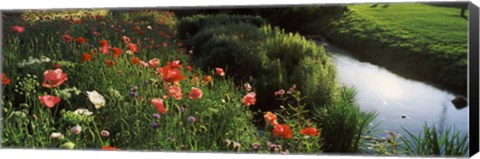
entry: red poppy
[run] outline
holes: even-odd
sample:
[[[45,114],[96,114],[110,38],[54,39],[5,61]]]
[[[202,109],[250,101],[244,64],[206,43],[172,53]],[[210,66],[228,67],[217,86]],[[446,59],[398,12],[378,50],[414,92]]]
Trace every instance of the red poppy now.
[[[58,63],[53,63],[52,66],[56,68],[61,68],[61,65]]]
[[[95,31],[92,33],[94,36],[100,36],[101,34],[99,32]]]
[[[183,45],[182,41],[181,43],[180,41],[177,45],[178,47],[182,47]]]
[[[183,96],[181,88],[176,86],[169,86],[168,89],[168,93],[170,94],[167,94],[171,97],[173,97],[177,100],[183,99],[182,98]]]
[[[62,37],[63,41],[68,42],[69,43],[73,41],[73,37],[68,34],[64,34]]]
[[[153,105],[160,114],[165,114],[167,111],[164,106],[164,100],[160,98],[155,98],[151,100],[151,105]]]
[[[159,35],[162,37],[163,37],[167,34],[163,31],[159,31]]]
[[[187,66],[186,68],[188,71],[192,71],[192,67],[191,66]]]
[[[206,75],[206,77],[205,75],[203,81],[206,83],[208,83],[212,81],[213,79],[210,75]]]
[[[2,73],[2,84],[7,85],[9,85],[11,81],[11,79],[7,78],[6,74],[4,73]]]
[[[188,93],[188,97],[193,100],[200,99],[203,95],[203,93],[199,88],[193,87],[192,86],[191,91],[192,92]]]
[[[138,31],[142,30],[141,29],[140,26],[135,26],[134,25],[133,30]]]
[[[24,27],[20,26],[12,26],[11,29],[13,32],[18,33],[23,33],[25,31]]]
[[[128,49],[134,52],[135,53],[137,53],[139,49],[138,45],[132,43],[128,43],[127,45]]]
[[[321,133],[319,132],[318,132],[316,128],[310,127],[306,128],[304,128],[304,129],[300,131],[300,134],[304,135],[308,135],[313,137],[318,135]]]
[[[274,137],[280,137],[285,138],[287,139],[292,137],[292,133],[291,130],[288,125],[284,124],[277,124],[279,125],[275,125],[273,131],[272,130]]]
[[[78,37],[75,39],[76,43],[81,44],[85,43],[86,41],[86,39],[82,37]]]
[[[148,67],[155,68],[160,64],[160,60],[157,58],[156,58],[149,60],[148,64],[150,66]]]
[[[186,77],[181,74],[180,70],[173,68],[169,65],[166,66],[161,68],[159,68],[156,70],[162,74],[162,79],[163,81],[172,83],[177,82],[184,79]]]
[[[242,103],[246,106],[255,105],[256,101],[256,94],[253,92],[251,92],[244,96],[243,100],[242,98]]]
[[[103,46],[105,47],[100,47],[99,50],[101,52],[105,55],[107,55],[109,52],[109,46]]]
[[[92,58],[91,54],[85,53],[83,53],[82,56],[82,62],[85,62],[93,60],[92,59]]]
[[[223,69],[221,68],[215,68],[216,74],[221,75],[219,76],[224,76],[225,74]]]
[[[108,41],[106,40],[100,40],[99,45],[102,47],[107,47],[108,45]]]
[[[169,65],[173,68],[182,68],[182,65],[180,64],[180,60],[175,60],[171,62],[169,62]]]
[[[124,43],[126,44],[131,43],[131,39],[130,38],[126,36],[122,36],[121,38]]]
[[[111,49],[113,51],[114,55],[115,58],[118,59],[122,52],[122,50],[120,48],[114,47]]]
[[[140,59],[137,57],[133,57],[132,61],[132,65],[133,63],[134,65],[139,63]]]
[[[165,47],[169,46],[168,45],[167,42],[162,42],[162,46]]]
[[[142,31],[138,31],[137,34],[140,35],[144,35],[144,32]]]
[[[39,96],[38,98],[43,105],[50,108],[55,107],[53,106],[57,104],[57,103],[61,101],[62,100],[58,97],[49,95],[44,95],[46,96]]]
[[[100,149],[104,150],[109,151],[122,150],[115,147],[109,146],[108,146],[104,146]]]
[[[43,75],[44,75],[44,80],[42,84],[43,87],[49,88],[56,87],[60,85],[65,82],[68,78],[67,79],[67,74],[63,73],[64,72],[60,69],[57,69],[53,70],[49,70],[45,71]]]
[[[106,63],[107,67],[112,67],[116,65],[116,62],[112,60],[108,59],[107,58]]]
[[[278,125],[277,119],[277,115],[273,114],[273,113],[269,111],[264,115],[264,119],[266,120],[271,124],[275,126],[276,125]]]

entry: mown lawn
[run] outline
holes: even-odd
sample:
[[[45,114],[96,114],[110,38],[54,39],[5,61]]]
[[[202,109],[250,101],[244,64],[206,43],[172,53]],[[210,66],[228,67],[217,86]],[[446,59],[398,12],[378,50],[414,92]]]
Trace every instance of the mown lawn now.
[[[459,47],[466,47],[467,43],[467,39],[468,21],[460,16],[460,8],[452,8],[433,6],[425,4],[413,3],[400,3],[398,4],[391,4],[386,7],[382,4],[378,5],[377,7],[371,8],[372,4],[362,4],[349,6],[350,9],[357,12],[357,14],[373,19],[377,25],[387,26],[391,28],[395,28],[409,33],[416,42],[424,43],[437,44]],[[466,13],[468,17],[468,10]]]

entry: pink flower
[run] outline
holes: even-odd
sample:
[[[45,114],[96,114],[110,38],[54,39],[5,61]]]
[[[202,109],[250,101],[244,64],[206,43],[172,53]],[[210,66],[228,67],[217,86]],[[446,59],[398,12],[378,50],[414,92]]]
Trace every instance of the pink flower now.
[[[131,39],[130,38],[126,36],[122,36],[121,38],[124,43],[127,44],[131,43]]]
[[[64,34],[62,37],[63,41],[68,42],[69,43],[73,41],[73,37],[68,34]]]
[[[244,87],[247,91],[248,92],[252,91],[252,88],[250,84],[249,83],[245,83],[244,86]]]
[[[147,63],[144,61],[139,61],[140,65],[145,67],[149,67],[149,63]]]
[[[51,108],[59,102],[62,100],[58,97],[49,95],[44,95],[46,96],[39,96],[38,98],[43,105],[49,108]]]
[[[188,93],[188,97],[193,100],[200,99],[202,97],[203,93],[199,88],[193,87],[192,86],[191,92]]]
[[[101,34],[99,32],[95,31],[92,33],[94,36],[100,36]]]
[[[154,59],[149,60],[148,65],[153,68],[155,68],[160,64],[160,60],[158,58],[154,58]]]
[[[23,33],[25,31],[24,27],[20,26],[12,26],[11,29],[13,32],[18,33]]]
[[[164,106],[164,100],[160,98],[155,98],[151,100],[151,105],[153,105],[160,114],[165,114],[167,111]]]
[[[177,100],[183,99],[182,98],[183,96],[181,88],[180,88],[176,86],[169,86],[168,88],[169,96],[173,97]]]
[[[64,72],[60,69],[55,69],[57,70],[49,70],[45,71],[43,75],[44,75],[44,80],[42,84],[43,87],[49,88],[56,87],[60,85],[65,82],[68,78],[67,79],[67,74],[63,73]]]
[[[256,94],[253,92],[248,93],[247,96],[246,94],[242,100],[243,104],[246,106],[255,105],[256,100],[255,96],[256,98]]]
[[[180,60],[175,60],[170,63],[171,68],[182,68],[182,65],[180,64]]]
[[[100,47],[99,50],[101,52],[105,55],[107,55],[109,52],[109,46],[102,46],[104,47]]]
[[[128,49],[134,52],[135,53],[137,53],[139,49],[139,48],[136,44],[130,43],[127,44]]]
[[[224,76],[225,74],[223,69],[221,68],[215,68],[216,74],[221,75],[219,76]]]

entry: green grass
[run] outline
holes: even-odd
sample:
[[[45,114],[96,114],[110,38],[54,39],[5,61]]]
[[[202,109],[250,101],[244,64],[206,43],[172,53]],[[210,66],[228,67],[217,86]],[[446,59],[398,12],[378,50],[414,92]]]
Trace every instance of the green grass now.
[[[404,34],[398,36],[407,37],[412,43],[436,45],[447,48],[453,47],[466,49],[467,41],[467,37],[468,21],[460,16],[460,9],[434,6],[424,4],[410,3],[394,3],[385,8],[381,4],[374,8],[370,8],[370,4],[353,5],[348,7],[353,11],[355,11],[358,15],[371,20],[374,24],[382,27],[394,29]]]

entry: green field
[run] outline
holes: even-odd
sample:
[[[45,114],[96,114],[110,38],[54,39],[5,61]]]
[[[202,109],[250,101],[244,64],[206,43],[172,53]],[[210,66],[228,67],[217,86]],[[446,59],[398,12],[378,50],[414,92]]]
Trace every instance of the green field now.
[[[353,5],[349,7],[352,11],[354,11],[359,15],[372,20],[377,25],[390,28],[394,28],[400,32],[410,35],[411,40],[421,43],[442,44],[442,45],[466,48],[467,40],[468,21],[459,16],[460,12],[460,8],[450,8],[433,6],[422,4],[407,3],[403,4],[392,4],[385,8],[384,9],[382,4],[374,8],[370,8],[370,4]]]
[[[349,11],[345,12],[344,15],[328,20],[327,25],[321,26],[327,29],[322,31],[329,40],[336,45],[346,48],[359,55],[359,57],[385,67],[398,73],[415,78],[432,82],[462,94],[466,91],[467,63],[467,42],[468,21],[460,16],[460,8],[444,7],[415,3],[395,3],[384,7],[384,3],[374,7],[370,4],[360,4],[348,6]],[[320,20],[313,23],[321,23],[325,24],[325,20]]]

